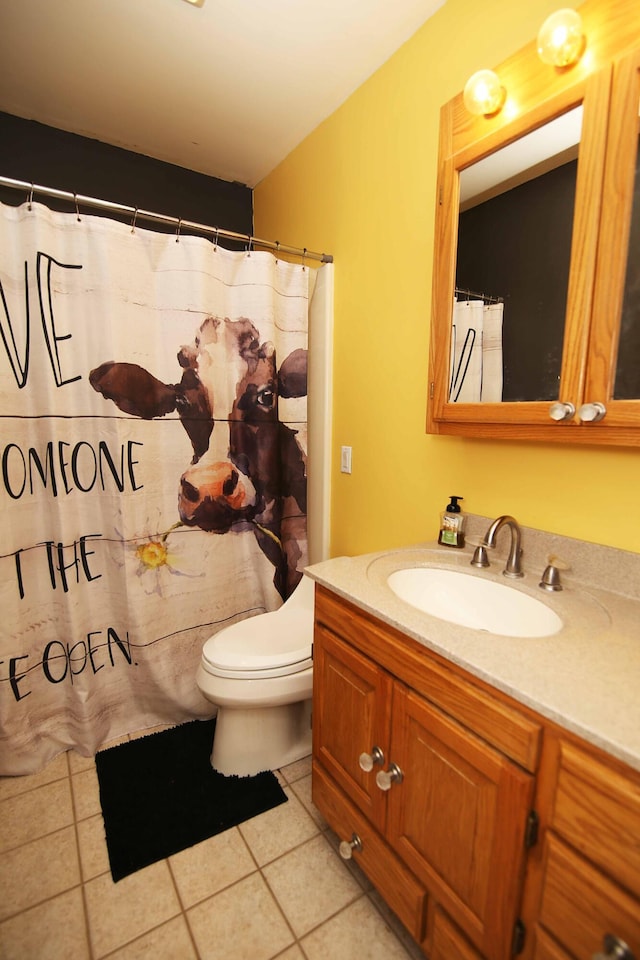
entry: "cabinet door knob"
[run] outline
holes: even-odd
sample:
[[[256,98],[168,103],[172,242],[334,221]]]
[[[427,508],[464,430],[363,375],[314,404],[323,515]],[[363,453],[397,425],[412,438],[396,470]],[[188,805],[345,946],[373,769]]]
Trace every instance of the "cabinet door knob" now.
[[[362,850],[362,842],[359,836],[354,832],[352,835],[351,841],[345,840],[342,841],[339,846],[339,854],[343,859],[348,860],[352,858],[353,852],[355,850],[359,852]]]
[[[358,763],[361,769],[366,772],[370,772],[373,768],[374,765],[384,765],[384,755],[381,749],[374,745],[370,754],[364,752],[360,754]]]
[[[551,419],[558,422],[572,418],[575,413],[575,407],[573,403],[559,401],[552,404],[549,410],[549,415]]]
[[[627,944],[621,939],[610,934],[606,934],[603,939],[603,948],[604,952],[600,953],[594,954],[592,960],[635,960],[634,955]]]
[[[404,777],[404,776],[401,770],[395,763],[391,763],[387,771],[379,771],[376,776],[376,783],[379,788],[384,791],[388,791],[394,782],[401,783]]]
[[[579,419],[583,422],[597,422],[604,418],[606,412],[606,408],[604,404],[596,401],[597,402],[587,403],[583,404],[579,409],[578,413]]]

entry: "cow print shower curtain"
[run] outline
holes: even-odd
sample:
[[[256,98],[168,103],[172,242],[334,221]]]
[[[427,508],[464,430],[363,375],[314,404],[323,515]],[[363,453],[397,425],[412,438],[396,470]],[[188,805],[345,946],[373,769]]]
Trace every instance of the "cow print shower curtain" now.
[[[236,620],[276,608],[295,586],[306,562],[307,319],[317,271],[261,252],[229,252],[206,239],[155,233],[98,217],[59,214],[37,203],[2,208],[0,251],[0,377],[2,428],[2,509],[0,667],[0,775],[34,773],[59,752],[72,748],[89,757],[106,741],[131,731],[210,715],[212,709],[196,689],[195,674],[205,638]]]

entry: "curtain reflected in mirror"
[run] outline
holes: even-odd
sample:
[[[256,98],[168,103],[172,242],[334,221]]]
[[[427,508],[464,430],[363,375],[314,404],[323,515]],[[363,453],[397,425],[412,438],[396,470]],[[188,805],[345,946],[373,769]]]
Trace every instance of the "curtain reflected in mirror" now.
[[[553,401],[558,399],[563,347],[577,171],[577,154],[582,122],[582,107],[578,107],[461,172],[456,273],[456,297],[452,327],[450,402]]]

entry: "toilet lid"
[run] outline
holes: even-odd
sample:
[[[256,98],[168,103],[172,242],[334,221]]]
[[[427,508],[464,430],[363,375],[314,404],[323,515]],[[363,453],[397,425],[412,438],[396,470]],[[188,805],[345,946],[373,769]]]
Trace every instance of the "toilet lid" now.
[[[286,618],[279,616],[277,611],[241,621],[223,629],[205,642],[202,655],[203,666],[211,672],[224,671],[227,676],[229,672],[278,671],[290,673],[305,669],[311,665],[311,652],[313,636],[313,623],[307,610],[291,610]]]

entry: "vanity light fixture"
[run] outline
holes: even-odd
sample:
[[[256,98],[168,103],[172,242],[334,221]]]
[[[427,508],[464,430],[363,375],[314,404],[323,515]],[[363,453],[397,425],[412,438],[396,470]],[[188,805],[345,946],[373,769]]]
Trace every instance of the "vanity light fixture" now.
[[[194,6],[202,7],[204,4],[204,0],[186,0],[186,3],[187,2]]]
[[[563,68],[573,65],[581,58],[586,46],[586,38],[583,32],[581,15],[575,10],[567,8],[557,11],[548,17],[541,26],[537,39],[537,51],[540,58],[544,63],[557,67]]]
[[[506,97],[506,89],[501,85],[500,80],[496,73],[490,70],[484,69],[473,74],[466,83],[463,93],[463,101],[466,108],[471,114],[478,116],[491,116],[499,112],[504,104]]]

